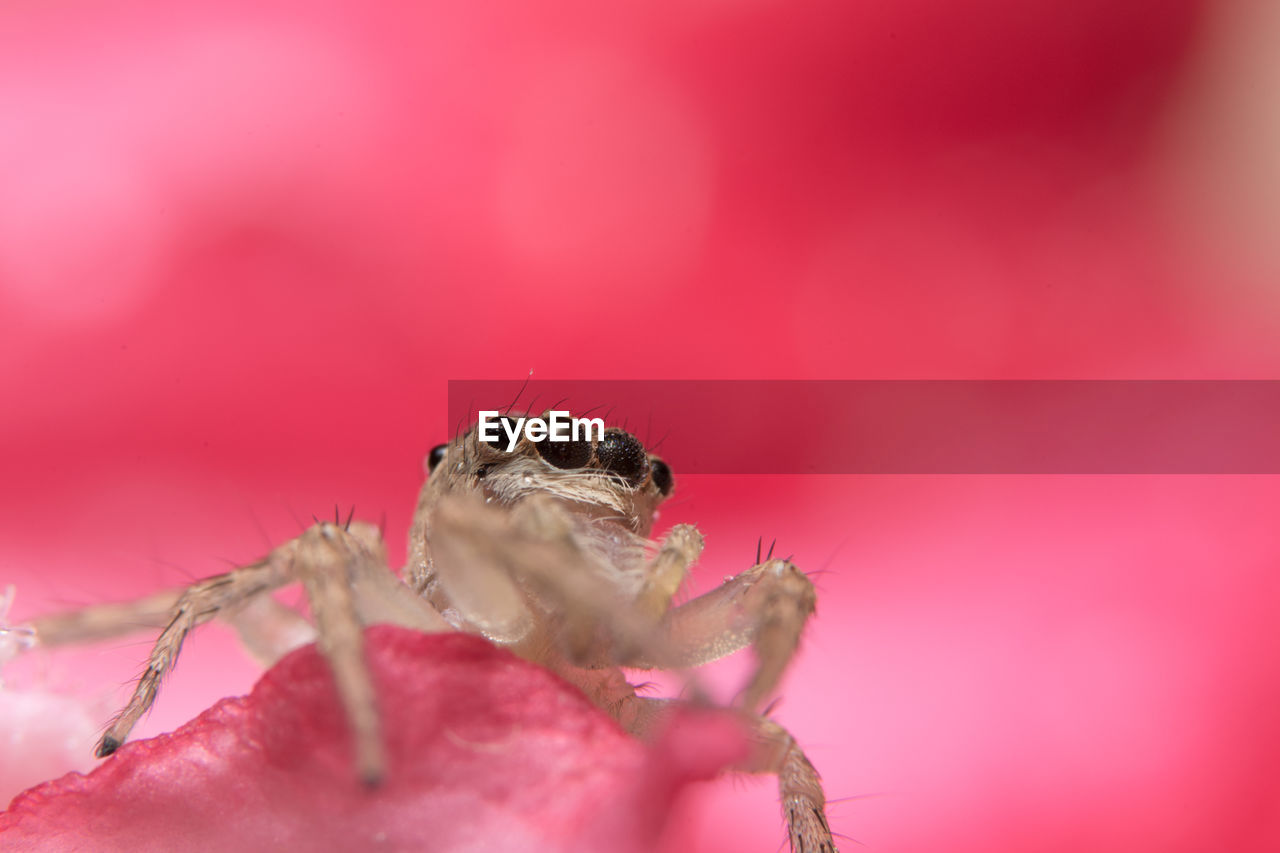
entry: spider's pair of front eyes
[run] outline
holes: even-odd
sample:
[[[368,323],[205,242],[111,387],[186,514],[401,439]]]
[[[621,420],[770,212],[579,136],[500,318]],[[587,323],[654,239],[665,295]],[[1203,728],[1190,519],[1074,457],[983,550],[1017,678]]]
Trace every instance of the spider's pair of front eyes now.
[[[649,458],[640,442],[628,433],[620,431],[607,431],[594,447],[590,441],[574,440],[561,442],[541,441],[533,443],[543,460],[554,467],[566,470],[586,467],[594,456],[599,468],[634,486],[640,486],[649,476],[662,495],[669,495],[673,485],[673,477],[669,466],[659,458]],[[434,471],[447,452],[448,445],[442,444],[432,449],[428,458],[428,471]],[[488,442],[496,450],[503,450],[502,442]]]

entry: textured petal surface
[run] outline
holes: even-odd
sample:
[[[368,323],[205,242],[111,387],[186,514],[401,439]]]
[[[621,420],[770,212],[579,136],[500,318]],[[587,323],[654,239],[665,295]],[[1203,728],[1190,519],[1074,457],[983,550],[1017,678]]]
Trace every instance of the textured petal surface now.
[[[296,651],[267,673],[248,696],[225,699],[173,734],[130,743],[88,775],[73,773],[20,794],[0,817],[0,847],[6,850],[356,850],[647,850],[655,845],[672,802],[685,782],[712,776],[744,747],[737,729],[726,717],[702,714],[679,718],[659,743],[649,747],[629,737],[573,688],[553,675],[471,636],[422,634],[382,626],[368,631],[368,656],[379,690],[392,767],[387,782],[375,791],[362,788],[353,772],[349,738],[328,670],[313,646]]]

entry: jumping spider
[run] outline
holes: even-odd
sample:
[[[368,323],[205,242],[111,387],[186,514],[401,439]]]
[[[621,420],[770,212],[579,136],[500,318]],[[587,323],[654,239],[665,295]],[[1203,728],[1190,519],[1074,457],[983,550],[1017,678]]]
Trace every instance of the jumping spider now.
[[[672,599],[704,547],[702,537],[693,525],[678,524],[657,544],[648,539],[656,509],[674,489],[671,468],[634,437],[617,427],[587,441],[533,442],[524,437],[510,453],[501,442],[486,444],[474,428],[427,456],[428,478],[420,494],[410,534],[408,561],[399,578],[388,567],[379,529],[369,523],[318,523],[254,564],[137,602],[96,606],[37,619],[31,624],[41,645],[53,645],[115,635],[144,623],[163,627],[130,701],[112,721],[96,748],[99,758],[114,753],[156,697],[160,682],[174,665],[184,639],[195,626],[217,615],[236,626],[249,649],[267,664],[313,636],[330,664],[354,738],[358,773],[371,784],[382,778],[386,764],[373,686],[364,662],[362,626],[385,621],[428,632],[461,630],[476,633],[565,677],[628,731],[641,738],[652,732],[676,701],[639,697],[619,668],[668,669],[698,666],[751,645],[757,662],[737,701],[753,729],[755,746],[742,771],[776,774],[793,851],[834,851],[819,776],[787,730],[756,712],[782,676],[816,603],[810,580],[787,560],[766,558],[712,591],[673,608]],[[271,596],[272,591],[296,580],[304,586],[315,625]]]

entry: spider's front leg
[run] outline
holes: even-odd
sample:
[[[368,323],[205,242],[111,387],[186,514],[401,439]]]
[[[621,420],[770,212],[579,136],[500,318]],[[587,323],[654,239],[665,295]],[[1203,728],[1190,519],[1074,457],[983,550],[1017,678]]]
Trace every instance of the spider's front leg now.
[[[72,610],[48,614],[31,619],[27,625],[33,630],[39,646],[47,648],[93,642],[112,638],[144,628],[163,628],[169,621],[174,605],[182,593],[182,589],[170,589],[131,601],[90,605]]]
[[[316,622],[319,649],[331,665],[340,699],[355,737],[356,761],[360,776],[371,784],[380,780],[386,768],[374,690],[364,659],[362,625],[372,621],[390,621],[424,630],[447,630],[448,626],[387,569],[380,534],[375,526],[359,522],[346,526],[321,522],[258,562],[193,584],[178,596],[149,657],[148,664],[125,708],[115,717],[99,743],[97,753],[101,758],[115,752],[139,719],[154,702],[163,677],[173,668],[188,632],[223,611],[242,608],[287,583],[300,580],[305,590]]]
[[[793,737],[785,728],[766,718],[756,717],[754,721],[755,745],[749,761],[742,769],[749,772],[774,774],[778,777],[782,811],[787,824],[791,849],[797,853],[838,853],[825,813],[825,795],[819,775]]]
[[[261,561],[193,584],[180,594],[170,607],[168,622],[152,647],[147,666],[126,706],[115,716],[97,745],[96,755],[104,758],[117,750],[139,719],[154,703],[163,677],[173,668],[187,634],[198,625],[210,619],[221,610],[242,603],[257,595],[270,592],[291,580],[291,569],[299,542],[295,540],[275,549]],[[52,617],[43,621],[55,626],[67,621]],[[37,636],[48,632],[37,620]],[[53,634],[60,639],[70,631]],[[74,620],[74,613],[67,619]]]
[[[806,623],[815,611],[816,595],[810,579],[788,560],[768,559],[737,576],[727,579],[721,586],[670,611],[664,620],[664,632],[676,658],[658,663],[664,666],[697,666],[717,659],[751,645],[758,662],[738,701],[746,709],[754,712],[775,689],[796,651]]]
[[[38,646],[45,649],[96,642],[127,635],[146,628],[163,630],[173,619],[175,605],[188,587],[180,587],[159,592],[138,599],[89,605],[71,610],[45,614],[31,619],[24,627],[31,630]],[[314,626],[298,611],[265,594],[251,596],[238,603],[225,606],[218,611],[217,618],[233,627],[251,656],[265,667],[271,666],[287,653],[316,639]]]
[[[746,725],[750,735],[752,748],[746,760],[735,768],[743,772],[771,774],[778,778],[782,812],[787,825],[791,850],[795,853],[838,853],[825,814],[825,796],[819,775],[790,733],[772,720],[753,714],[746,714]],[[673,711],[689,703],[683,700],[661,699],[631,695],[623,701],[619,721],[632,735],[649,740],[661,730]]]
[[[738,700],[750,718],[755,743],[751,756],[741,769],[751,772],[775,774],[778,778],[781,802],[793,851],[836,851],[825,814],[825,797],[819,775],[790,734],[783,727],[754,713],[777,685],[798,646],[804,626],[815,609],[816,597],[811,581],[788,560],[766,560],[707,593],[669,612],[663,621],[666,648],[664,654],[627,664],[661,668],[698,666],[752,645],[758,663]],[[646,707],[634,716],[648,727],[658,712],[652,700],[636,698],[635,702]]]

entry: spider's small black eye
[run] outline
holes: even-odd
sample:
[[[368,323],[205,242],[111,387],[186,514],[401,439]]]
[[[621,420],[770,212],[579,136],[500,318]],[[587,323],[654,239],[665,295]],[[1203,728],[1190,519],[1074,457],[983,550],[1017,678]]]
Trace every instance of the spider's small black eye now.
[[[673,486],[673,476],[670,467],[662,460],[656,457],[650,459],[652,481],[658,489],[661,495],[665,497],[671,493]]]
[[[480,439],[482,443],[497,451],[506,452],[509,441],[507,429],[515,431],[518,425],[518,420],[504,415],[499,417],[496,424],[491,419],[489,429],[490,435],[496,435],[497,439]]]
[[[428,472],[433,472],[445,456],[448,446],[447,444],[441,444],[432,448],[428,456],[427,465]]]
[[[637,439],[622,431],[606,431],[603,440],[598,443],[596,450],[597,457],[605,470],[619,477],[634,486],[638,486],[649,475],[649,462],[643,447]]]
[[[581,468],[589,462],[591,455],[591,445],[589,441],[575,440],[560,442],[554,442],[549,439],[534,443],[536,448],[543,459],[554,467],[562,469],[570,469]]]

